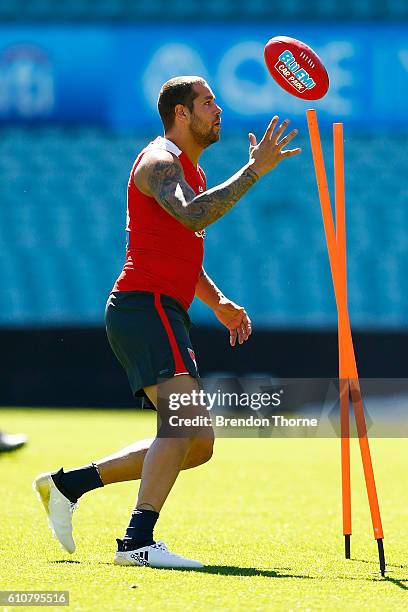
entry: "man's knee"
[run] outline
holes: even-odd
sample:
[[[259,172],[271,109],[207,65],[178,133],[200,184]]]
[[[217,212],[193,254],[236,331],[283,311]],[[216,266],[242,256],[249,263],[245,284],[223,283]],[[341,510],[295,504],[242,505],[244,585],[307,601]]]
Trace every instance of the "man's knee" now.
[[[196,466],[203,464],[209,461],[213,454],[214,436],[210,434],[208,436],[195,438],[192,444],[190,451],[189,458],[192,463]]]

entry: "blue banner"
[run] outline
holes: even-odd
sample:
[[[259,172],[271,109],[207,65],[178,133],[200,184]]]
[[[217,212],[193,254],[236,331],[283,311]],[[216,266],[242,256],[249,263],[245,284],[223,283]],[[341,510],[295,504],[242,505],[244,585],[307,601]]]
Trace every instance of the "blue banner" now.
[[[170,77],[180,74],[200,74],[208,79],[224,112],[224,129],[241,124],[265,123],[275,111],[296,117],[304,114],[305,109],[312,106],[318,109],[321,120],[340,120],[359,126],[373,126],[377,129],[394,124],[407,129],[406,99],[408,95],[408,27],[395,25],[334,26],[281,24],[252,26],[203,26],[199,25],[167,26],[150,25],[136,26],[1,26],[0,31],[0,121],[93,123],[117,127],[138,127],[158,123],[156,100],[161,84]],[[263,47],[270,37],[279,34],[289,35],[302,40],[314,48],[323,60],[330,75],[330,90],[324,99],[310,104],[283,92],[270,76],[263,62]]]

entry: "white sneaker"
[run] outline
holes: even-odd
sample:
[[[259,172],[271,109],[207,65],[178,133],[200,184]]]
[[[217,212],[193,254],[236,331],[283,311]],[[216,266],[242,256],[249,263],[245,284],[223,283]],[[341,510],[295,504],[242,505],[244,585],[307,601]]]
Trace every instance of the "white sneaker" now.
[[[197,561],[185,558],[169,551],[166,545],[160,541],[152,545],[139,548],[135,550],[125,551],[123,546],[123,542],[118,539],[118,550],[115,555],[114,564],[128,566],[132,565],[137,566],[147,566],[155,568],[202,568],[203,564]]]
[[[62,494],[55,485],[50,473],[45,473],[40,475],[33,481],[33,488],[39,499],[43,504],[48,517],[49,525],[53,532],[55,538],[58,539],[63,548],[68,552],[72,554],[76,548],[72,533],[72,514],[78,503],[73,503]]]

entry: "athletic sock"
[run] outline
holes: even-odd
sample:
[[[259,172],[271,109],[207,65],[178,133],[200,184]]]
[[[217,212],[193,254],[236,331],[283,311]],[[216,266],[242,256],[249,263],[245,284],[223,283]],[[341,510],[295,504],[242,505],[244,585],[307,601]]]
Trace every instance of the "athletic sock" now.
[[[132,511],[131,518],[123,540],[124,547],[125,551],[130,550],[134,550],[142,547],[151,545],[155,543],[153,539],[153,532],[159,513],[155,511],[144,509]]]
[[[81,497],[84,493],[97,488],[103,487],[104,485],[99,474],[98,467],[94,464],[66,472],[64,472],[63,468],[51,475],[55,485],[64,496],[68,498],[71,502],[76,503],[79,497]]]

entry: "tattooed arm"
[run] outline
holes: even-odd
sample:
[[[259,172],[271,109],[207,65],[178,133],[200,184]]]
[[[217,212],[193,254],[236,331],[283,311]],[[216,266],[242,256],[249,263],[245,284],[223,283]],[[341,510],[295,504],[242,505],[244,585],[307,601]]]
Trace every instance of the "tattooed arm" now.
[[[255,136],[250,133],[250,157],[248,163],[234,175],[225,182],[198,195],[193,190],[186,182],[181,164],[177,157],[166,151],[149,152],[144,155],[134,174],[134,181],[137,187],[145,194],[154,197],[165,210],[184,225],[194,231],[198,231],[213,223],[229,211],[260,177],[270,171],[284,158],[299,153],[300,149],[289,151],[282,151],[283,147],[297,134],[295,129],[278,143],[277,141],[288,125],[288,121],[284,121],[274,135],[273,131],[279,118],[274,117],[258,145]]]
[[[164,150],[145,154],[135,172],[134,179],[137,187],[143,192],[154,197],[162,207],[185,226],[194,231],[198,231],[214,222],[226,213],[248,190],[257,180],[258,176],[248,164],[224,183],[197,195],[185,180],[182,166],[178,158]]]

